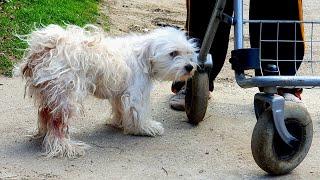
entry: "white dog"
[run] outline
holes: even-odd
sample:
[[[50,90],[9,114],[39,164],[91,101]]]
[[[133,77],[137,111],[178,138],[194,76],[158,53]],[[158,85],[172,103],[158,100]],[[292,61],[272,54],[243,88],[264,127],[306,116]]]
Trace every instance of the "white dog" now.
[[[163,134],[164,130],[162,124],[151,119],[150,112],[150,94],[153,80],[166,80],[170,81],[179,80],[186,80],[191,77],[196,68],[194,60],[195,43],[191,40],[187,40],[185,33],[173,28],[161,28],[144,35],[130,35],[122,37],[105,37],[102,31],[91,25],[81,28],[70,24],[65,28],[55,25],[50,25],[32,32],[26,39],[28,46],[23,61],[17,69],[27,81],[26,88],[30,97],[34,98],[38,109],[38,136],[44,137],[43,144],[46,155],[51,156],[63,156],[72,157],[84,154],[85,143],[70,140],[69,129],[69,118],[78,118],[82,111],[82,102],[87,95],[93,95],[98,98],[109,99],[112,106],[113,116],[113,125],[123,129],[126,134],[154,136]]]

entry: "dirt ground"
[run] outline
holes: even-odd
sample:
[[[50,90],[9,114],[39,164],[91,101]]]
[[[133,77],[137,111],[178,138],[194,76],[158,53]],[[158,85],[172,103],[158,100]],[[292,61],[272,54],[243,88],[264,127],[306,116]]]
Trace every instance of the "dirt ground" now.
[[[253,97],[257,89],[242,89],[236,85],[229,63],[227,63],[215,84],[215,90],[212,94],[205,119],[199,126],[194,127],[187,123],[185,113],[173,111],[169,108],[168,100],[171,95],[170,88],[170,82],[162,82],[156,83],[152,96],[152,113],[155,120],[162,122],[165,128],[164,136],[154,138],[124,135],[106,124],[110,115],[110,107],[107,101],[90,98],[84,103],[86,116],[73,123],[72,138],[86,142],[91,146],[84,157],[76,159],[48,159],[40,155],[41,151],[41,142],[29,139],[36,125],[36,111],[31,101],[23,98],[24,88],[24,82],[19,78],[10,78],[0,77],[0,179],[141,179],[276,179],[277,177],[269,176],[256,165],[251,154],[250,145],[252,131],[256,122],[253,110]],[[107,8],[101,7],[110,15],[111,27],[110,34],[123,34],[129,32],[144,32],[155,28],[159,25],[171,24],[183,27],[185,19],[185,0],[130,0],[109,0],[105,2],[111,6]],[[314,136],[312,146],[306,158],[291,174],[279,177],[283,179],[320,179],[320,116],[319,105],[320,89],[307,90],[303,93],[303,99],[312,117],[314,126]],[[304,0],[304,6],[307,11],[305,17],[314,19],[319,16],[320,5],[314,0]],[[246,0],[245,7],[249,6]]]

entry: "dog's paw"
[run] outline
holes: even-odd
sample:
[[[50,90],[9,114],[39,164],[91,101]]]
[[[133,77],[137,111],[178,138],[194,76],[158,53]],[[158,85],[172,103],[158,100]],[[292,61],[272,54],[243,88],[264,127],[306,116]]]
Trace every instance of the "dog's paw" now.
[[[149,136],[153,136],[162,135],[164,133],[164,129],[161,123],[156,121],[148,121],[147,123],[142,125],[138,127],[132,128],[124,128],[124,133],[127,134],[136,135]]]
[[[151,121],[144,127],[143,128],[143,135],[153,136],[162,135],[164,133],[164,129],[162,124],[159,122],[155,121]]]
[[[76,158],[84,155],[85,153],[85,149],[88,149],[89,147],[90,146],[80,141],[73,141],[67,138],[53,137],[45,137],[43,144],[43,147],[45,151],[43,154],[45,156],[50,158],[55,157],[59,157]]]

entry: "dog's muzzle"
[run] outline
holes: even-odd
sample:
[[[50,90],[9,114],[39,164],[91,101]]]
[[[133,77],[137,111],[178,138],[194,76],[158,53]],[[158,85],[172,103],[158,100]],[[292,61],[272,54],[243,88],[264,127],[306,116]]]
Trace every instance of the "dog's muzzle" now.
[[[184,67],[187,72],[191,72],[193,70],[193,66],[190,64],[188,64]]]

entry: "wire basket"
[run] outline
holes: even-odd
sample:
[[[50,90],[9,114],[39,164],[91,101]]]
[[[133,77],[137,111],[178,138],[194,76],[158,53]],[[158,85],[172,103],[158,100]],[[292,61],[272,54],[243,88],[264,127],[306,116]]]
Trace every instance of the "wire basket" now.
[[[320,36],[316,36],[320,33],[320,21],[300,21],[278,20],[246,20],[245,23],[249,24],[250,28],[250,35],[253,36],[250,41],[252,47],[259,47],[260,71],[260,75],[265,76],[275,75],[284,76],[320,76]]]
[[[315,87],[320,86],[320,34],[320,21],[303,21],[281,20],[243,20],[244,25],[244,43],[245,47],[258,48],[259,52],[260,68],[253,73],[249,79],[241,77],[240,76],[238,84],[243,87],[252,87],[256,86],[260,87],[264,86],[291,87]]]

